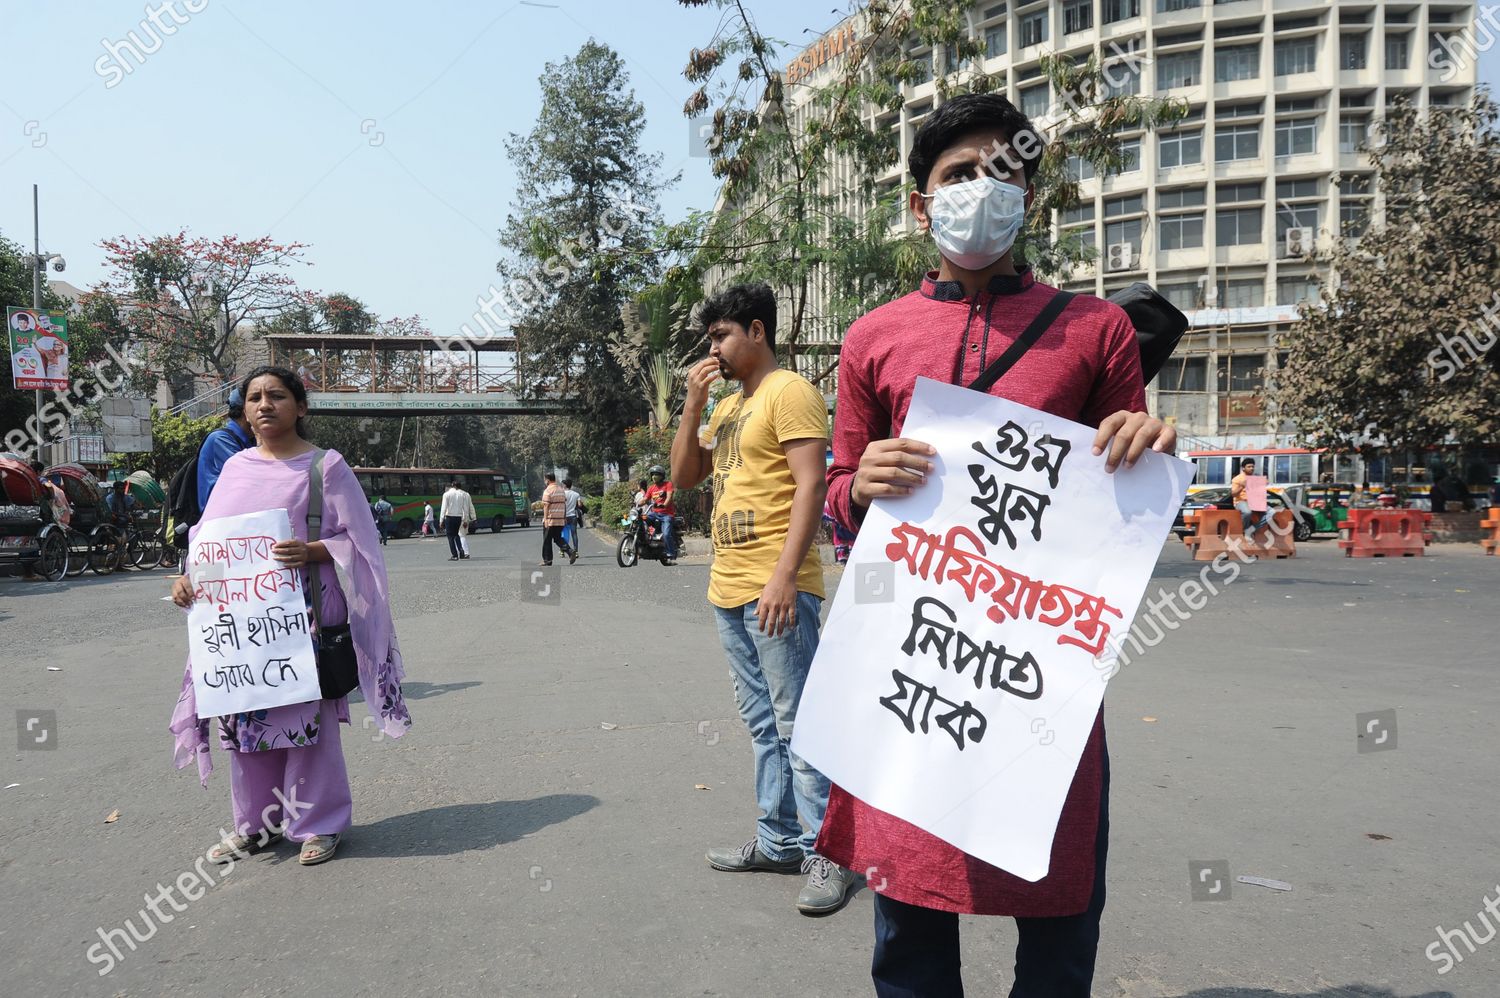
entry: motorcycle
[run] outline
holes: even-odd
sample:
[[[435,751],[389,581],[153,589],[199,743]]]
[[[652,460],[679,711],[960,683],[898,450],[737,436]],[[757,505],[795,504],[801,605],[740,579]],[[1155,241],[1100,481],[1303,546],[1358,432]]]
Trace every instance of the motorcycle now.
[[[632,567],[642,558],[659,560],[663,564],[671,564],[667,557],[664,540],[658,527],[642,517],[639,509],[632,509],[627,517],[621,519],[622,535],[617,551],[617,564],[623,568]],[[683,520],[679,517],[674,517],[674,527],[680,539]]]

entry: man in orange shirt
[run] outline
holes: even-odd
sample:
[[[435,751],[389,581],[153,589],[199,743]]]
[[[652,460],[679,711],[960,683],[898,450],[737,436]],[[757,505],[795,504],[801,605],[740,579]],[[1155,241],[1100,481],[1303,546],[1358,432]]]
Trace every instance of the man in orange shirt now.
[[[541,565],[548,566],[552,565],[554,541],[568,557],[570,565],[575,563],[578,557],[576,549],[569,545],[563,533],[563,528],[567,524],[566,511],[566,494],[557,481],[555,474],[547,472],[545,479],[547,484],[542,495],[544,536]]]

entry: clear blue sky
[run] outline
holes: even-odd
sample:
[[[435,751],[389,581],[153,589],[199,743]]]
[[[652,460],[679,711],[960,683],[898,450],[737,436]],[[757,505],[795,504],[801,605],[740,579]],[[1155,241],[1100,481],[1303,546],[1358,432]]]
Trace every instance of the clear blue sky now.
[[[107,39],[119,42],[133,29],[146,42],[144,3],[0,1],[7,51],[31,55],[9,63],[0,92],[0,234],[31,247],[31,184],[40,183],[43,249],[66,254],[65,280],[85,288],[104,276],[101,237],[168,233],[183,227],[203,236],[269,234],[279,241],[308,243],[311,266],[293,270],[298,283],[317,290],[351,292],[383,316],[420,314],[436,332],[456,332],[495,277],[496,231],[505,221],[515,174],[503,150],[507,135],[530,129],[539,105],[538,79],[546,64],[573,55],[590,36],[621,53],[648,118],[642,145],[663,156],[663,175],[683,172],[680,184],[660,197],[668,219],[712,205],[716,186],[704,158],[690,156],[690,128],[680,109],[692,89],[680,75],[690,49],[707,43],[719,15],[710,8],[688,10],[672,0],[554,0],[557,10],[502,0],[486,2],[210,0],[183,24],[170,36],[146,60],[112,87],[95,69]],[[821,32],[837,20],[827,6],[777,0],[752,0],[761,28],[779,37],[805,39],[804,26]]]
[[[274,0],[191,0],[201,7],[148,57],[111,88],[94,67],[106,54],[103,40],[122,41],[132,29],[150,45],[144,3],[0,1],[0,23],[7,27],[5,85],[0,91],[0,234],[31,246],[31,183],[41,184],[43,248],[67,255],[65,279],[84,288],[103,277],[99,239],[124,234],[261,235],[309,244],[309,266],[293,273],[305,288],[352,293],[384,316],[419,314],[439,333],[455,333],[494,278],[495,236],[510,203],[514,174],[502,145],[508,133],[528,130],[539,105],[538,78],[546,64],[573,54],[591,36],[622,53],[647,116],[644,147],[662,154],[665,175],[682,170],[682,181],[661,197],[668,218],[712,205],[715,187],[705,159],[690,156],[689,126],[680,109],[691,89],[679,74],[690,48],[707,42],[719,13],[711,8],[687,10],[672,0],[556,0],[556,9],[514,2],[297,2]],[[838,22],[833,1],[749,0],[763,30],[795,46]],[[1500,52],[1490,50],[1481,61],[1482,80],[1500,81]]]

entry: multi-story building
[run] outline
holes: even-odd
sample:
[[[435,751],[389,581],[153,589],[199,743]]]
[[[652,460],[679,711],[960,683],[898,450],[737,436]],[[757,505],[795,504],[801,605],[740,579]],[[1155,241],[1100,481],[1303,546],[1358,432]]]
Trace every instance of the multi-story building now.
[[[1126,170],[1099,178],[1086,163],[1075,164],[1082,182],[1082,203],[1055,221],[1059,234],[1074,233],[1097,248],[1098,262],[1063,275],[1061,286],[1104,296],[1135,281],[1148,281],[1189,315],[1192,325],[1168,367],[1149,388],[1150,405],[1198,449],[1271,448],[1290,439],[1263,402],[1278,365],[1277,334],[1296,318],[1296,305],[1315,296],[1321,274],[1312,256],[1380,204],[1367,155],[1359,151],[1372,122],[1400,97],[1420,106],[1467,104],[1475,85],[1475,3],[1458,0],[1343,0],[1015,0],[981,3],[970,12],[969,31],[985,45],[982,69],[1003,79],[1002,92],[1046,132],[1057,108],[1038,60],[1047,52],[1099,57],[1116,92],[1184,99],[1190,108],[1187,118],[1170,129],[1126,136]],[[893,132],[900,159],[880,181],[883,191],[909,183],[904,164],[916,129],[939,101],[933,73],[963,70],[955,57],[912,44],[908,53],[923,68],[918,82],[903,85],[905,105],[898,113],[869,108],[867,123]],[[861,14],[829,31],[788,65],[788,110],[795,126],[817,112],[812,95],[836,77]],[[835,349],[843,329],[815,328],[808,339]]]

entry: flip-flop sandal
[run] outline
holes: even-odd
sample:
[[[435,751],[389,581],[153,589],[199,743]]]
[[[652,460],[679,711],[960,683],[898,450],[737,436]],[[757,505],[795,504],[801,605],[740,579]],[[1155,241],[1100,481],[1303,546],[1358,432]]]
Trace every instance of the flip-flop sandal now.
[[[300,865],[308,866],[320,864],[333,858],[340,839],[340,835],[323,835],[313,837],[304,842],[298,860]]]
[[[268,834],[260,833],[253,837],[237,834],[224,839],[210,850],[207,857],[210,862],[221,865],[229,863],[281,842],[282,834],[279,830]]]

